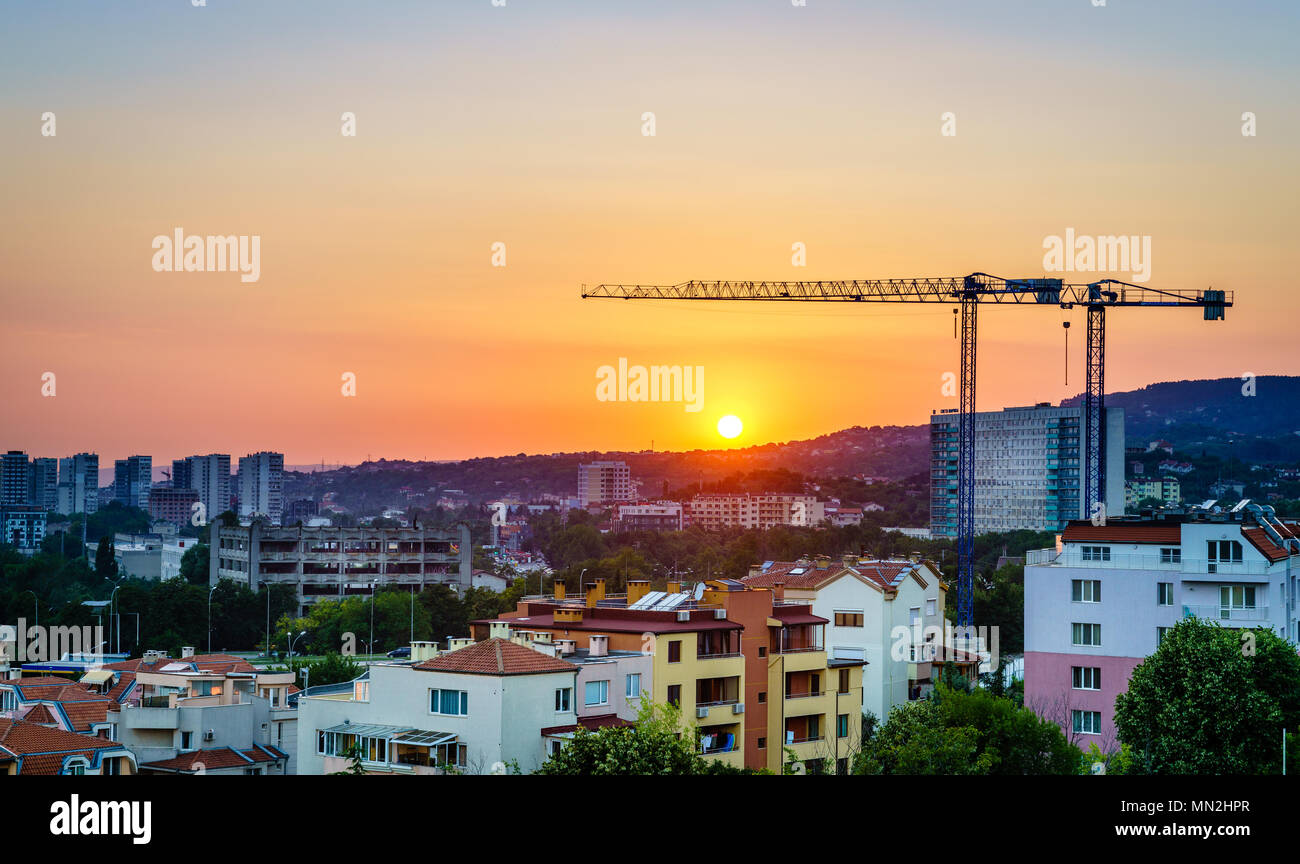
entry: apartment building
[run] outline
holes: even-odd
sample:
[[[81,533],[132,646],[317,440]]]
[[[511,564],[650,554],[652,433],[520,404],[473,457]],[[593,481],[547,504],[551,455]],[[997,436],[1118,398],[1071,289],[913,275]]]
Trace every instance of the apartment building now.
[[[620,530],[681,531],[684,525],[683,506],[680,502],[666,501],[650,503],[624,504],[617,508],[616,527]]]
[[[578,468],[578,498],[580,507],[605,506],[635,500],[635,496],[629,466],[622,461],[598,461],[588,464],[580,464]]]
[[[133,455],[126,459],[114,460],[114,500],[126,506],[138,508],[147,511],[149,507],[149,496],[152,485],[152,456]]]
[[[648,658],[648,669],[615,670],[605,686],[629,693],[635,688],[627,677],[637,675],[636,685],[655,702],[679,705],[685,722],[698,729],[701,755],[739,767],[766,768],[780,772],[787,748],[814,771],[829,763],[844,771],[860,736],[862,661],[828,659],[823,643],[824,619],[811,614],[808,601],[783,599],[770,590],[751,588],[735,580],[711,580],[687,594],[677,582],[668,582],[665,591],[651,591],[648,580],[632,580],[625,595],[606,595],[604,580],[598,579],[579,597],[568,597],[561,583],[551,596],[525,598],[513,613],[470,624],[473,638],[484,638],[503,622],[516,634],[529,634],[535,646],[543,633],[552,645],[585,642],[610,652],[638,653]]]
[[[1036,406],[1009,408],[996,412],[975,413],[975,488],[974,517],[976,534],[1021,529],[1058,531],[1071,519],[1088,518],[1082,493],[1083,463],[1083,407],[1058,407],[1039,402]],[[958,412],[951,408],[931,415],[931,534],[956,537],[957,528]],[[1124,513],[1124,409],[1107,408],[1104,414],[1105,503],[1108,514]]]
[[[38,550],[46,535],[47,513],[42,507],[31,505],[0,505],[0,543],[12,545],[21,550]]]
[[[57,458],[37,457],[31,460],[29,491],[30,503],[49,512],[58,512],[58,462]]]
[[[30,466],[28,456],[24,451],[12,450],[0,455],[0,504],[15,505],[26,505],[30,503]]]
[[[1300,570],[1300,525],[1278,519],[1272,509],[1243,501],[1231,511],[1197,509],[1176,513],[1158,511],[1154,516],[1111,519],[1101,526],[1078,520],[1067,525],[1057,548],[1029,552],[1025,569],[1025,705],[1058,724],[1078,744],[1095,741],[1105,749],[1117,746],[1113,718],[1115,696],[1125,691],[1133,668],[1155,650],[1163,633],[1184,617],[1202,618],[1226,627],[1267,627],[1293,642],[1300,639],[1295,598]]]
[[[880,560],[848,555],[835,562],[826,556],[789,562],[772,561],[751,567],[750,574],[741,580],[745,585],[782,591],[784,598],[811,603],[812,613],[827,620],[825,646],[832,661],[844,660],[865,663],[861,709],[884,722],[894,706],[924,696],[933,687],[933,652],[923,649],[943,646],[947,585],[935,563],[923,560]]]
[[[231,509],[231,458],[229,454],[196,455],[172,461],[172,489],[191,489],[195,491],[202,506],[202,524]]]
[[[209,533],[211,585],[223,578],[235,579],[257,590],[262,583],[296,585],[302,614],[319,598],[338,598],[355,594],[369,596],[375,586],[397,585],[418,588],[438,583],[470,587],[472,558],[469,526],[444,530],[408,528],[276,527],[257,521],[247,526],[228,526],[213,521]]]
[[[73,456],[59,459],[58,478],[58,511],[63,514],[84,513],[96,513],[99,507],[99,461],[97,453],[81,453]]]
[[[136,773],[135,761],[131,753],[119,743],[95,736],[71,732],[39,722],[0,718],[0,775],[126,775]]]
[[[538,769],[547,756],[542,729],[576,725],[574,705],[576,665],[502,638],[492,638],[415,662],[371,664],[367,673],[348,686],[299,696],[299,774],[332,774],[351,767],[350,753],[359,751],[364,771],[371,774],[504,773],[510,764],[527,773]]]
[[[238,464],[238,514],[241,519],[251,519],[256,516],[268,518],[274,525],[282,522],[283,500],[283,474],[284,454],[265,451],[241,457]]]
[[[1179,479],[1171,477],[1167,477],[1160,479],[1137,479],[1126,482],[1125,487],[1125,498],[1126,512],[1134,512],[1141,501],[1150,498],[1159,499],[1166,505],[1178,505],[1181,501],[1181,489]]]
[[[148,510],[152,519],[178,525],[188,525],[196,514],[194,505],[200,503],[198,492],[191,488],[172,488],[159,486],[149,490]]]
[[[698,495],[689,502],[686,520],[688,524],[702,527],[708,530],[718,530],[727,528],[768,529],[779,525],[790,526],[816,526],[825,519],[825,505],[814,496],[795,493],[764,493],[760,494],[720,494]]]
[[[0,718],[26,721],[81,734],[107,737],[110,727],[106,715],[115,704],[109,697],[63,677],[38,675],[23,678],[0,681]]]

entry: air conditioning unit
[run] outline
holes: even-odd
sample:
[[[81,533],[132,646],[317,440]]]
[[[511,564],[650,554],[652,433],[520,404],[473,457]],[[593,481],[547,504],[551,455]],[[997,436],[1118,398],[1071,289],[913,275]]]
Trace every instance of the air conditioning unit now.
[[[733,710],[733,714],[739,715],[745,713],[745,707],[744,703],[736,703],[732,706]]]
[[[697,719],[706,719],[709,715],[709,707],[697,707],[696,711]]]
[[[213,741],[215,737],[214,730],[209,730],[204,733],[203,738],[204,741]]]
[[[689,622],[690,618],[690,612],[687,610],[683,610],[677,612],[677,622]]]

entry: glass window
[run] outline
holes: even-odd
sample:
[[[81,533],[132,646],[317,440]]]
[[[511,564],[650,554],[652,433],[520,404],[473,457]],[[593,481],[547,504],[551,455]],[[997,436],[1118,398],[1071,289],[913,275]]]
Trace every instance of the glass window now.
[[[571,688],[560,688],[555,691],[555,711],[560,712],[566,712],[571,710],[571,697],[572,693]]]
[[[1098,646],[1101,644],[1100,639],[1100,624],[1090,623],[1072,623],[1072,644],[1082,646]]]
[[[1101,597],[1100,580],[1072,580],[1072,602],[1100,603]]]
[[[1099,667],[1072,667],[1072,689],[1089,690],[1100,690],[1101,671]]]
[[[1100,712],[1094,711],[1075,710],[1072,712],[1073,732],[1081,734],[1100,734]]]
[[[639,698],[641,694],[641,677],[640,673],[631,673],[626,676],[626,683],[625,694],[626,698]]]
[[[586,682],[585,687],[585,694],[584,701],[586,706],[603,705],[608,703],[608,680],[594,681]]]
[[[1158,605],[1163,606],[1173,606],[1173,584],[1168,582],[1157,583],[1158,595]]]
[[[668,643],[668,663],[678,663],[681,659],[681,640],[673,640]]]
[[[430,689],[430,713],[456,716],[465,716],[468,712],[466,691],[459,691]]]

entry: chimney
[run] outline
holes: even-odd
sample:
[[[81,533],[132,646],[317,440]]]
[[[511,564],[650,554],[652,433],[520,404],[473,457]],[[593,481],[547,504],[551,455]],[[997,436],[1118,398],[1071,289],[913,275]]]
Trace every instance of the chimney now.
[[[815,569],[822,570],[828,569],[830,561],[829,556],[821,555],[816,557]]]
[[[608,635],[598,635],[594,634],[590,636],[589,647],[589,655],[593,657],[602,657],[608,655]]]
[[[605,582],[604,578],[597,578],[594,582],[589,584],[586,588],[585,598],[587,607],[594,607],[598,605],[598,601],[603,600],[605,596]]]
[[[857,564],[858,556],[853,554],[847,554],[842,555],[842,563],[845,568],[849,568],[853,567]]]
[[[627,585],[627,595],[626,602],[628,606],[631,606],[647,594],[650,589],[650,585],[649,580],[638,579],[636,580],[630,580]]]
[[[554,599],[559,600],[563,600],[566,596],[566,590],[564,582],[557,578],[553,584]]]
[[[773,586],[774,600],[784,600],[784,582],[775,582]]]
[[[181,648],[181,659],[189,658],[194,656],[195,652],[195,647],[186,646]]]
[[[675,594],[680,593],[681,587],[681,581],[667,581],[665,590],[669,594]]]

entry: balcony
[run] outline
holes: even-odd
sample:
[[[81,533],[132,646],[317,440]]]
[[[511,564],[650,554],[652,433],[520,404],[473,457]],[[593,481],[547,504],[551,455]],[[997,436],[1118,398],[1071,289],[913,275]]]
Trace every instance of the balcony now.
[[[1269,622],[1269,605],[1262,605],[1249,608],[1230,608],[1217,605],[1183,605],[1183,618],[1198,618],[1216,621],[1224,626],[1251,626]]]

